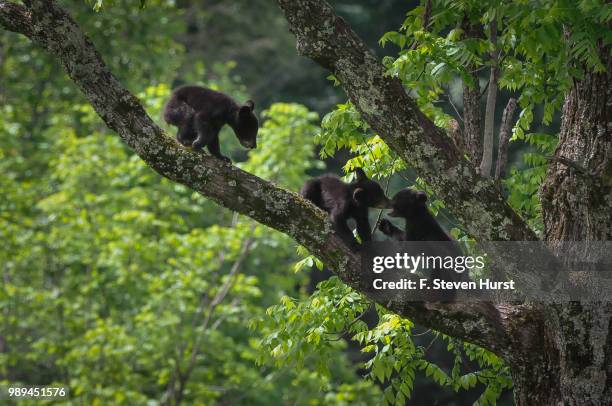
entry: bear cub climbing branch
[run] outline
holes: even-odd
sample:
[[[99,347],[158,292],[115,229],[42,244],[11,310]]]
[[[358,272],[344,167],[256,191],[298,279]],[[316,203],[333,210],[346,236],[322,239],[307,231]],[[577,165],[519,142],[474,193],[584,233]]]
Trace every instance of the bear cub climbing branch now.
[[[256,148],[256,139],[259,123],[253,112],[255,106],[252,100],[245,101],[244,105],[240,105],[229,96],[221,92],[198,86],[183,86],[174,90],[164,108],[163,117],[168,124],[178,127],[177,140],[182,144],[197,150],[201,149],[205,146],[212,155],[229,163],[229,158],[222,155],[220,151],[219,134],[222,127],[227,124],[232,128],[241,144],[245,147],[251,149]]]
[[[301,189],[300,194],[320,208],[328,212],[335,227],[341,238],[352,248],[358,248],[358,245],[347,223],[349,218],[353,218],[356,223],[357,231],[362,243],[366,242],[371,240],[371,230],[368,215],[368,207],[386,208],[390,207],[390,202],[380,185],[376,182],[369,179],[360,167],[355,170],[356,178],[355,182],[347,184],[334,175],[329,174],[308,180]]]

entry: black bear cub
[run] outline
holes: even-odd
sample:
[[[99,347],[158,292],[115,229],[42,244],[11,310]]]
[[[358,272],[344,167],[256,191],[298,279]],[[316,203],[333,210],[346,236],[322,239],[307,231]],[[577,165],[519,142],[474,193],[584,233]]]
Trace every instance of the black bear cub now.
[[[399,241],[434,241],[449,242],[450,244],[433,245],[432,250],[428,255],[451,256],[455,257],[463,255],[458,244],[442,227],[430,212],[426,204],[428,196],[422,191],[417,191],[410,189],[404,189],[397,193],[391,200],[391,210],[388,214],[392,217],[399,217],[405,219],[405,231],[401,230],[386,219],[382,219],[379,224],[380,231],[392,238]],[[468,280],[467,272],[459,273],[453,270],[432,269],[430,280],[437,279],[442,279],[446,281],[461,281]],[[454,291],[437,293],[436,299],[445,300],[452,300],[455,296]]]
[[[300,192],[302,196],[330,214],[331,219],[341,238],[354,249],[359,246],[346,222],[352,217],[356,223],[357,232],[362,242],[371,241],[371,230],[368,215],[368,207],[388,208],[390,203],[383,190],[377,182],[369,180],[361,168],[355,169],[356,181],[349,184],[345,183],[335,175],[324,175],[310,180],[305,183]]]
[[[258,121],[254,113],[254,102],[250,100],[241,106],[229,96],[221,92],[198,86],[183,86],[174,90],[164,109],[163,117],[167,123],[178,127],[177,140],[182,144],[198,150],[206,146],[211,154],[225,161],[231,161],[220,153],[219,134],[222,127],[227,124],[232,128],[241,144],[245,147],[251,149],[256,147],[256,138],[258,130]]]
[[[387,214],[392,217],[400,217],[405,219],[405,232],[399,229],[386,219],[381,220],[379,226],[381,232],[399,241],[453,241],[452,237],[444,230],[429,211],[426,204],[427,200],[427,196],[425,192],[408,189],[404,189],[397,193],[391,200],[391,211]]]

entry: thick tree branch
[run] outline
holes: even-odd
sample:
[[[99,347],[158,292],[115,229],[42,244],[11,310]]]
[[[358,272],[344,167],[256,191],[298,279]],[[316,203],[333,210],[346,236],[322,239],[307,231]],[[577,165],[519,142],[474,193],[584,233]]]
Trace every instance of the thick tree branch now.
[[[335,15],[331,7],[324,0],[279,0],[279,4],[289,22],[291,31],[296,35],[298,51],[333,72],[364,119],[385,141],[400,156],[410,165],[429,183],[451,211],[473,236],[482,241],[509,240],[535,240],[536,236],[505,201],[494,181],[480,177],[473,166],[465,159],[445,131],[437,127],[421,113],[415,103],[408,95],[398,79],[386,75],[382,65],[343,19]]]
[[[259,222],[289,235],[316,255],[346,283],[359,290],[361,276],[360,257],[349,249],[334,232],[326,214],[296,194],[279,188],[270,183],[210,156],[183,147],[169,137],[152,121],[136,98],[121,85],[108,69],[92,43],[82,32],[74,20],[53,1],[46,0],[28,1],[29,9],[0,0],[0,26],[25,34],[34,42],[55,56],[107,125],[117,133],[150,167],[163,176],[189,187],[225,207],[255,219]],[[504,317],[511,313],[501,306],[497,308],[490,304],[470,303],[441,304],[411,302],[409,291],[392,302],[380,303],[400,315],[410,318],[423,325],[456,337],[468,340],[499,352],[508,347],[510,339],[507,331],[515,318]],[[396,115],[390,116],[393,128],[413,129],[412,133],[394,140],[396,148],[415,144],[421,132],[413,130],[424,126],[438,138],[440,132],[409,103],[405,107],[411,113],[400,119]],[[385,88],[377,97],[384,98],[389,91],[403,98],[405,94],[403,89],[382,76],[382,70],[370,78]],[[371,54],[349,47],[348,51],[355,57],[371,63]],[[451,149],[441,162],[458,159],[456,149]],[[336,28],[326,25],[319,28],[329,36]],[[484,233],[493,236],[501,231],[498,225]],[[359,109],[369,111],[367,104],[374,101],[367,97]],[[421,144],[421,156],[430,156],[431,152]],[[311,46],[326,49],[324,42]],[[514,231],[510,236],[523,236]],[[440,142],[446,143],[449,139],[441,138]],[[462,163],[456,169],[464,168]],[[468,177],[473,178],[473,170]],[[320,58],[323,63],[328,59]]]

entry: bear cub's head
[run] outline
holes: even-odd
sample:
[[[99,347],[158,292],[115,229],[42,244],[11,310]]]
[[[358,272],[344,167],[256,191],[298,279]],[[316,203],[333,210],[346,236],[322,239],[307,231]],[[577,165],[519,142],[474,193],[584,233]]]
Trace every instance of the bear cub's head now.
[[[411,217],[418,213],[421,209],[426,208],[427,195],[422,191],[418,191],[406,188],[400,191],[391,199],[391,206],[392,210],[389,212],[389,216],[394,217]]]
[[[253,100],[248,100],[244,105],[240,107],[238,111],[236,112],[235,123],[233,127],[236,134],[241,144],[246,148],[252,149],[256,148],[256,140],[258,129],[258,120],[253,112],[255,106]]]
[[[390,201],[386,196],[381,186],[376,182],[369,179],[360,167],[355,170],[356,177],[356,181],[352,183],[353,189],[353,200],[358,207],[372,207],[384,209],[385,208],[390,208]]]

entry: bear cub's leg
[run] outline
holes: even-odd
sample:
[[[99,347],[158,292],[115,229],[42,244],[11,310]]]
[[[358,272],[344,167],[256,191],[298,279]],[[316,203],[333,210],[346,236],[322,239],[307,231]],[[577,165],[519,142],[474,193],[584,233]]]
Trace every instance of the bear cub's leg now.
[[[355,213],[354,217],[356,224],[356,228],[362,244],[371,241],[371,230],[369,221],[368,217],[368,213],[367,209],[363,212]]]
[[[348,226],[347,222],[348,220],[348,216],[345,209],[342,207],[337,207],[332,209],[330,213],[330,218],[338,234],[341,238],[347,245],[353,249],[357,249],[359,246],[356,239],[354,238],[352,230]]]
[[[194,124],[194,114],[190,114],[178,127],[177,135],[177,139],[182,145],[190,147],[192,146],[193,142],[197,136],[195,131]]]
[[[220,153],[219,136],[220,129],[221,127],[212,123],[203,113],[197,113],[193,119],[195,130],[197,136],[192,145],[193,149],[199,150],[206,146],[209,152],[214,156],[227,162],[232,161],[228,158]]]
[[[399,241],[405,241],[406,237],[405,232],[400,229],[394,225],[388,220],[383,218],[379,223],[379,230],[384,234],[390,237]]]
[[[208,145],[212,140],[214,136],[213,130],[211,125],[207,117],[200,112],[195,114],[193,121],[194,128],[197,136],[193,143],[192,148],[199,150]]]
[[[208,145],[207,148],[210,153],[214,156],[226,162],[231,162],[230,158],[221,154],[220,150],[220,146],[219,137],[215,136]],[[218,130],[217,133],[218,135]]]

